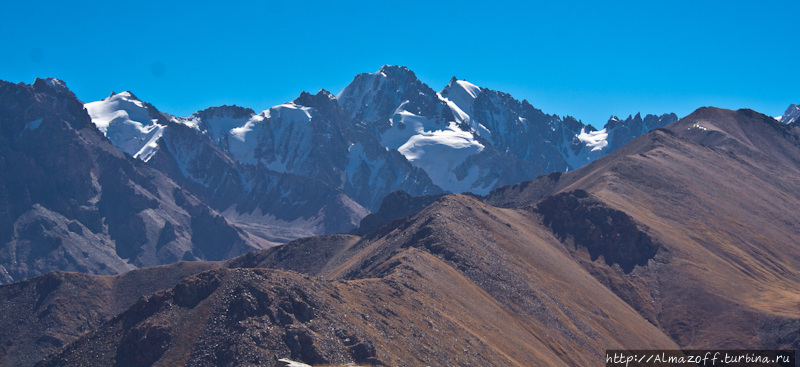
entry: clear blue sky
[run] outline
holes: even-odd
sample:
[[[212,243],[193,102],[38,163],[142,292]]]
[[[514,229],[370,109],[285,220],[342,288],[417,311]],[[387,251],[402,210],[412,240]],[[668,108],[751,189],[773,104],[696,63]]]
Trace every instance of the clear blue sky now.
[[[130,90],[162,111],[183,116],[212,105],[237,104],[259,111],[295,98],[302,91],[316,92],[322,87],[336,94],[360,72],[375,72],[384,64],[406,65],[437,92],[454,76],[526,100],[547,113],[571,115],[600,128],[611,115],[674,112],[683,117],[699,107],[709,105],[734,109],[746,107],[771,115],[781,115],[790,103],[800,103],[800,32],[797,25],[800,1],[560,1],[546,2],[498,1],[415,1],[393,2],[320,1],[182,2],[156,1],[6,1],[0,20],[0,80],[30,83],[37,77],[61,78],[85,102],[103,99],[112,91]]]

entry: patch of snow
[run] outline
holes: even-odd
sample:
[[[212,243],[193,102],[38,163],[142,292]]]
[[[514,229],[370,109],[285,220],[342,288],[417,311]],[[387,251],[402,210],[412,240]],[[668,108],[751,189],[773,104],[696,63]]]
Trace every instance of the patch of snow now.
[[[282,117],[286,119],[297,120],[309,120],[312,118],[312,114],[313,108],[304,106],[297,105],[291,102],[280,105],[274,107],[270,109],[270,113],[277,112],[277,115],[274,117]]]
[[[275,365],[277,367],[310,367],[312,366],[299,362],[298,362],[283,358],[278,360]]]
[[[488,140],[492,144],[494,144],[491,131],[483,125],[475,122],[472,107],[477,96],[482,92],[480,87],[466,81],[460,80],[456,80],[447,86],[440,92],[436,94],[441,100],[445,102],[459,121],[467,123],[478,135]]]
[[[456,83],[463,90],[470,95],[470,97],[474,100],[478,95],[481,91],[480,87],[477,86],[464,80],[457,80]]]
[[[447,96],[446,98],[456,104],[460,109],[469,114],[472,115],[472,106],[476,98],[481,92],[481,88],[464,80],[455,80],[454,82],[449,84],[439,94],[441,98],[442,94]]]
[[[456,192],[468,191],[477,178],[469,176],[465,179],[459,181],[453,172],[468,156],[481,152],[485,147],[474,138],[471,132],[462,131],[454,122],[437,124],[432,120],[401,109],[402,104],[392,118],[392,127],[381,135],[381,144],[386,148],[397,149],[411,164],[424,170],[436,185],[445,190]]]
[[[245,120],[244,125],[232,128],[226,131],[222,129],[219,133],[221,137],[222,134],[228,134],[228,152],[238,161],[249,164],[258,164],[253,154],[255,149],[259,143],[255,135],[256,128],[262,124],[266,118],[264,115],[257,115]]]
[[[215,117],[203,121],[208,132],[214,141],[218,141],[223,134],[229,134],[234,129],[244,127],[252,117],[236,118],[228,116],[213,116]]]
[[[65,82],[55,78],[49,77],[45,79],[44,79],[46,84],[53,88],[54,89],[61,91],[68,91],[68,89]]]
[[[706,131],[708,130],[707,128],[703,126],[698,123],[696,123],[691,127],[686,129],[689,130],[693,128],[694,128]]]
[[[597,131],[593,131],[588,133],[585,132],[585,128],[582,128],[580,133],[577,135],[578,139],[588,147],[592,152],[601,150],[609,145],[607,141],[608,135],[605,128],[601,130]]]
[[[171,116],[170,119],[171,122],[184,125],[200,132],[199,124],[200,120],[193,115],[189,117],[179,117]]]

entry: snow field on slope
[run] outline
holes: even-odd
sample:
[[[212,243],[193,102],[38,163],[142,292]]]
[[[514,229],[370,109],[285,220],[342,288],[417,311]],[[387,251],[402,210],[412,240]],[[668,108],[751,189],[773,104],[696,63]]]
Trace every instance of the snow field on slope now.
[[[472,133],[460,130],[453,122],[442,122],[438,124],[430,119],[402,110],[402,104],[396,111],[392,119],[392,126],[381,135],[381,143],[385,148],[396,149],[413,165],[423,169],[437,186],[453,192],[469,191],[478,175],[468,175],[464,180],[458,180],[453,172],[468,156],[476,154],[483,150],[484,146],[474,139]]]
[[[100,101],[84,104],[93,122],[103,134],[111,140],[113,144],[125,152],[144,161],[148,161],[157,149],[157,142],[163,133],[164,125],[157,124],[155,119],[151,118],[143,102],[137,100],[128,92],[123,92]]]
[[[589,150],[593,152],[601,150],[607,146],[608,146],[607,137],[608,139],[608,134],[605,128],[599,131],[585,132],[585,128],[582,128],[580,133],[577,137],[581,142],[585,143],[587,148],[592,148]]]

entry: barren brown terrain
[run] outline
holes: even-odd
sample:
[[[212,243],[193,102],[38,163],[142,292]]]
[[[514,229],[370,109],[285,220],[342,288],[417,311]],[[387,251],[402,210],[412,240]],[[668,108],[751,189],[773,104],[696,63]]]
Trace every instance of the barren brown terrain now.
[[[662,246],[652,263],[626,274],[602,261],[593,261],[572,246],[571,250],[583,266],[671,337],[684,349],[719,348],[776,348],[798,349],[800,341],[800,221],[800,138],[797,130],[750,110],[735,111],[712,108],[702,108],[674,124],[642,136],[613,154],[571,174],[547,176],[532,182],[510,186],[489,196],[486,201],[495,205],[514,206],[534,205],[549,195],[583,189],[608,206],[626,213],[643,226]],[[567,235],[566,242],[573,243],[574,239]]]
[[[59,365],[62,361],[78,359],[86,364],[109,364],[138,357],[122,353],[145,353],[136,364],[175,365],[215,365],[268,364],[273,356],[284,356],[310,363],[379,363],[396,366],[431,365],[599,365],[606,348],[678,348],[669,338],[579,266],[564,247],[532,214],[523,210],[494,208],[468,196],[453,195],[441,199],[385,235],[374,238],[366,237],[331,259],[338,264],[314,278],[280,270],[222,269],[192,277],[174,287],[142,300],[92,335],[68,347],[41,365]],[[154,334],[163,339],[154,350],[148,349]],[[120,349],[126,345],[138,345],[134,350]],[[299,240],[291,246],[304,246]]]

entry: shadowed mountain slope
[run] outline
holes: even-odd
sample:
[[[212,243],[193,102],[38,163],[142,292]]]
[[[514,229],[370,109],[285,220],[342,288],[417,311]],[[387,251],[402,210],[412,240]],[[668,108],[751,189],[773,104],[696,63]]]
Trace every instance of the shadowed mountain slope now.
[[[139,267],[170,263],[182,260],[222,260],[270,245],[232,225],[216,212],[161,173],[119,150],[93,124],[83,105],[61,81],[50,78],[46,80],[38,79],[33,85],[15,84],[0,81],[0,282],[4,283],[36,276],[54,270],[76,271],[95,274],[115,274]]]

